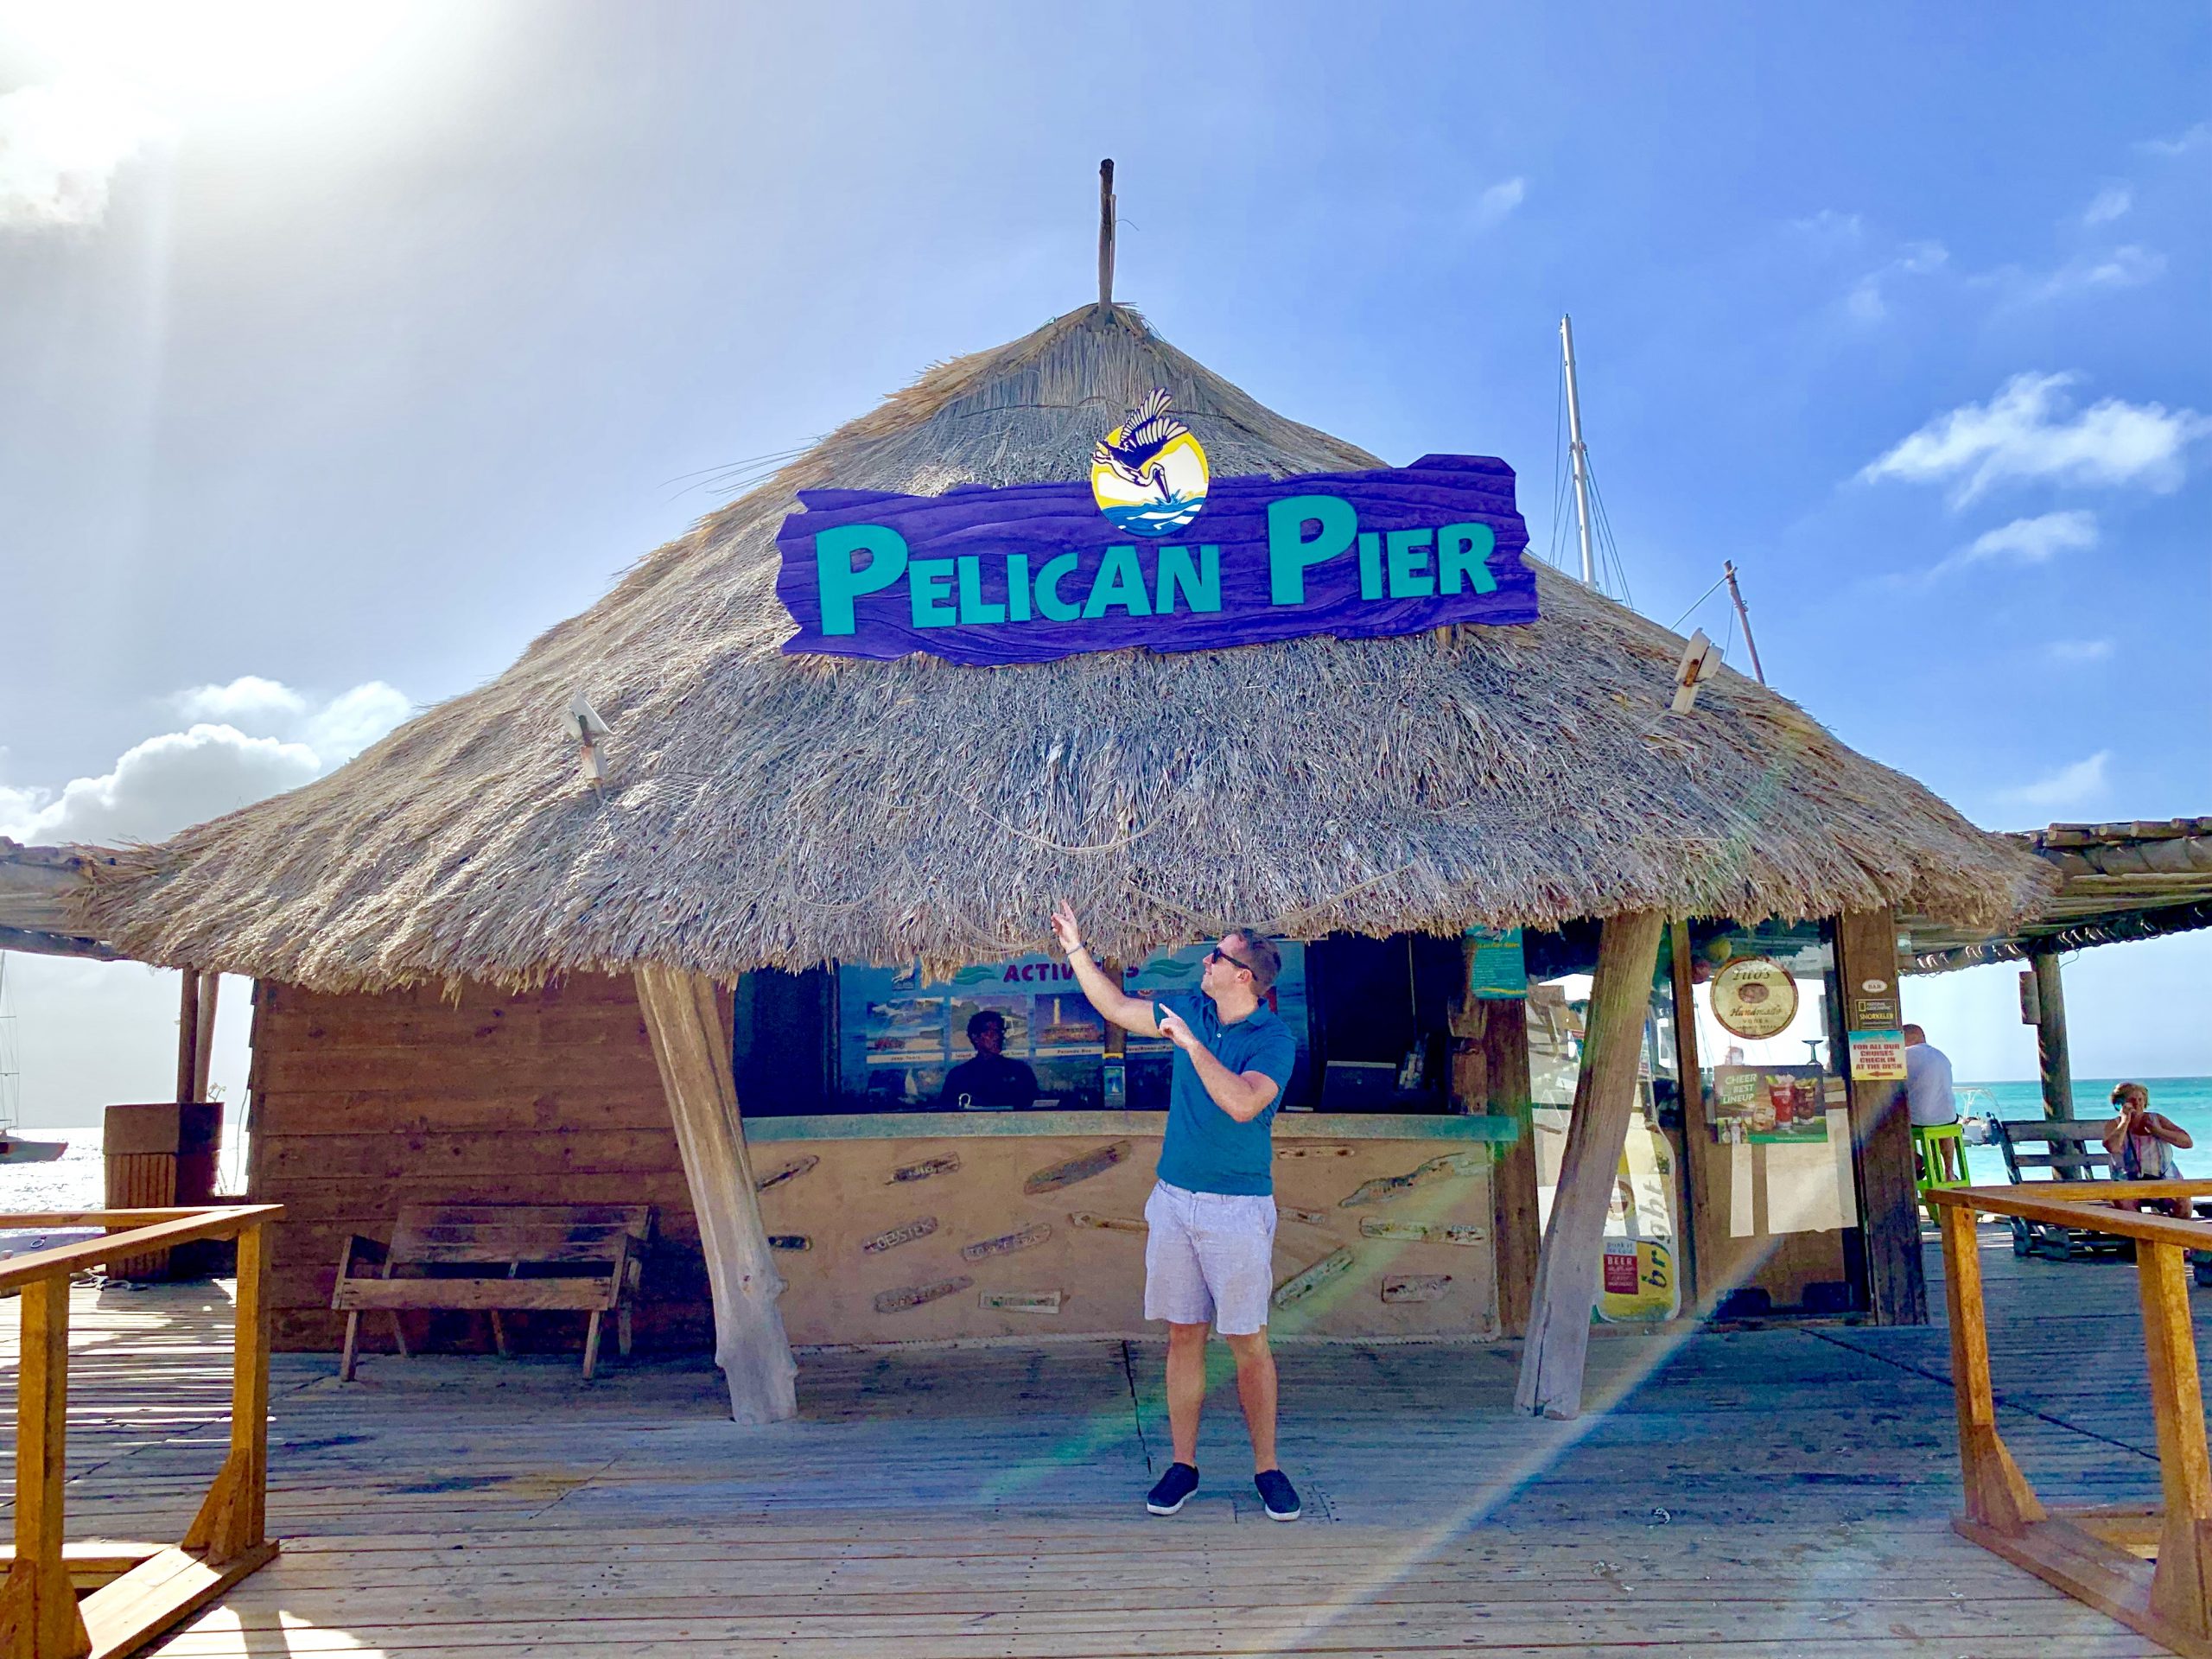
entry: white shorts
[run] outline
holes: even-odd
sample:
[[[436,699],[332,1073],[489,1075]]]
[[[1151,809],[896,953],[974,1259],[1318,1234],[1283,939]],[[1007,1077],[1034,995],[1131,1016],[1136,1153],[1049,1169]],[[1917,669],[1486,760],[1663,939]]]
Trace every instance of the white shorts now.
[[[1276,1204],[1271,1196],[1199,1193],[1158,1181],[1144,1208],[1147,1223],[1145,1318],[1179,1324],[1211,1324],[1224,1336],[1254,1335],[1266,1327],[1273,1282],[1273,1249],[1277,1221]]]

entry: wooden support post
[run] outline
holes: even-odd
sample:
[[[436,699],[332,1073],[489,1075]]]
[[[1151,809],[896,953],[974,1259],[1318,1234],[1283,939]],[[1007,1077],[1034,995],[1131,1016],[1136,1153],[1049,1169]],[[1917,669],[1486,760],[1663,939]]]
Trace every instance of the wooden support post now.
[[[1452,1090],[1457,1110],[1512,1118],[1514,1138],[1496,1147],[1491,1178],[1493,1255],[1501,1334],[1522,1337],[1527,1331],[1540,1244],[1536,1157],[1533,1126],[1525,1000],[1465,997],[1453,1014]]]
[[[730,1052],[714,984],[707,976],[650,963],[636,969],[636,984],[670,1109],[701,1235],[715,1316],[717,1363],[725,1373],[734,1421],[756,1424],[785,1420],[796,1415],[795,1365],[776,1300],[785,1285],[772,1260],[743,1135]]]
[[[2045,1512],[1999,1437],[1996,1428],[1974,1211],[1947,1205],[1940,1211],[1955,1391],[1967,1517],[2007,1535],[2018,1535],[2028,1523],[2045,1519]]]
[[[2190,1271],[2180,1245],[2138,1240],[2136,1249],[2148,1371],[2159,1456],[2164,1510],[2149,1602],[2152,1613],[2202,1642],[2212,1639],[2212,1460],[2208,1459],[2207,1432],[2189,1299]]]
[[[190,1093],[181,1103],[201,1102],[207,1100],[220,982],[219,973],[205,973],[198,975],[199,982]]]
[[[2038,1008],[2037,1029],[2042,1094],[2047,1118],[2067,1121],[2074,1116],[2072,1083],[2061,967],[2056,948],[2032,949],[2029,957],[2035,977]]]
[[[1881,1325],[1926,1325],[1929,1309],[1921,1241],[1921,1211],[1905,1086],[1902,1082],[1849,1076],[1848,1090],[1872,1310]],[[1856,912],[1837,918],[1834,930],[1836,976],[1842,993],[1846,1030],[1870,1028],[1858,1021],[1857,1003],[1872,1000],[1885,1019],[1895,1020],[1898,1011],[1898,971],[1894,917],[1888,912]]]
[[[14,1528],[15,1555],[0,1592],[0,1639],[10,1659],[80,1659],[92,1647],[63,1553],[69,1283],[66,1274],[23,1285],[20,1297],[20,1367]]]
[[[181,970],[181,982],[175,1096],[180,1104],[199,1098],[194,1091],[197,1078],[201,1075],[198,1056],[200,1027],[200,1003],[203,976],[188,966]]]
[[[183,1548],[202,1550],[207,1565],[219,1567],[259,1549],[265,1544],[270,1329],[266,1289],[267,1227],[258,1223],[242,1230],[238,1236],[231,1445],[223,1467],[182,1540]]]
[[[1667,929],[1670,983],[1675,1004],[1675,1031],[1686,1167],[1682,1189],[1686,1205],[1695,1206],[1712,1201],[1696,1185],[1697,1154],[1709,1145],[1696,1018],[1691,933],[1688,918],[1676,918]],[[1698,1307],[1702,1293],[1699,1260],[1700,1217],[1692,1214],[1679,1217],[1677,1236],[1684,1247],[1681,1268],[1677,1274],[1682,1306]]]
[[[1541,1249],[1516,1402],[1517,1408],[1557,1419],[1579,1416],[1591,1317],[1597,1300],[1603,1232],[1633,1107],[1643,1036],[1662,920],[1657,912],[1635,912],[1604,920],[1573,1109],[1553,1208]]]

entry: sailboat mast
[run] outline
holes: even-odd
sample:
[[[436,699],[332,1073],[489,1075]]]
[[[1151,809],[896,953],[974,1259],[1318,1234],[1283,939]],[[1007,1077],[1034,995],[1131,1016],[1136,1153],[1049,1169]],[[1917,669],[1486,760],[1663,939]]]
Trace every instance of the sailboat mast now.
[[[1590,491],[1586,447],[1582,434],[1576,365],[1570,316],[1563,315],[1560,327],[1564,359],[1572,467],[1577,510],[1582,579],[1586,585],[1596,586]]]

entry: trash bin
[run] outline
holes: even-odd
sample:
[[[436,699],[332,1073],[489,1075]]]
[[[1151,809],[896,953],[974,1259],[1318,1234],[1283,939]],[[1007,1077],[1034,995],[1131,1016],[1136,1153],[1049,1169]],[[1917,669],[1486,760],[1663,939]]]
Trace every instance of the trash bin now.
[[[105,1108],[103,1141],[106,1207],[113,1209],[161,1208],[206,1205],[214,1202],[223,1112],[221,1102],[166,1103],[115,1104]],[[203,1246],[188,1245],[110,1262],[109,1276],[141,1281],[203,1276],[213,1269],[211,1255]]]

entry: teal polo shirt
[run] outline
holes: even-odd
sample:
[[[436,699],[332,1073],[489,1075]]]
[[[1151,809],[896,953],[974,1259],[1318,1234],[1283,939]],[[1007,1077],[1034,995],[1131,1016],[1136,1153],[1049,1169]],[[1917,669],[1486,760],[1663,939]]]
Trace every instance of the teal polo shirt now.
[[[1199,1078],[1192,1058],[1179,1047],[1173,1049],[1169,1114],[1156,1174],[1160,1180],[1190,1191],[1224,1195],[1273,1195],[1271,1124],[1294,1070],[1297,1046],[1291,1030],[1263,1004],[1241,1020],[1224,1025],[1211,998],[1200,990],[1154,999],[1184,1019],[1198,1039],[1232,1075],[1257,1071],[1277,1084],[1277,1098],[1251,1121],[1239,1123],[1215,1103]]]

